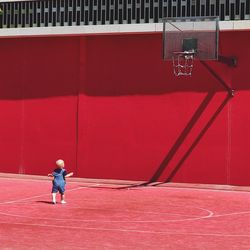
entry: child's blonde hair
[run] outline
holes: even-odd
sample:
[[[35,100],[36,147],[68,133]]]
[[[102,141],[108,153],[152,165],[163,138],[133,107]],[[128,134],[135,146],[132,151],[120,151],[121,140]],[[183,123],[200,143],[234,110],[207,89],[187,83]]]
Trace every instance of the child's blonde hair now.
[[[58,159],[56,162],[56,165],[60,167],[64,167],[64,161],[62,159]]]

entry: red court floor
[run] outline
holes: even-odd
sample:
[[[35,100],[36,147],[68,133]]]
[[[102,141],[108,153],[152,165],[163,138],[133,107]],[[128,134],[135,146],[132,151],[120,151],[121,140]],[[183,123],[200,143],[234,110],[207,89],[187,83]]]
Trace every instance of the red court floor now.
[[[150,186],[134,186],[127,182],[97,181],[73,179],[67,183],[66,199],[68,203],[64,205],[58,204],[54,205],[50,204],[50,194],[51,184],[49,180],[36,178],[12,178],[3,175],[0,179],[0,249],[250,249],[250,188],[240,188],[236,190],[230,187],[198,185],[180,185],[174,184]]]

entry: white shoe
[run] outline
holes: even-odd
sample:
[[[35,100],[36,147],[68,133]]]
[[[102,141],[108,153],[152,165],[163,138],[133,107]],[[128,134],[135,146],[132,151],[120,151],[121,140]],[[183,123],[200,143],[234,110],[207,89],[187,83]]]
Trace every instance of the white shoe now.
[[[62,204],[66,204],[66,201],[62,200],[61,203]]]

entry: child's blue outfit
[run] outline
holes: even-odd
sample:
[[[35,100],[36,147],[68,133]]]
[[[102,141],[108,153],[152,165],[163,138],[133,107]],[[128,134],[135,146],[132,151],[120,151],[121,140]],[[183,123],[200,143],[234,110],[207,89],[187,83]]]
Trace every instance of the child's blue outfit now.
[[[66,170],[64,169],[63,169],[58,168],[54,170],[52,174],[54,178],[53,183],[52,189],[52,193],[57,193],[59,191],[60,194],[64,194],[65,190],[65,186],[66,182],[65,181],[65,177],[67,174]]]

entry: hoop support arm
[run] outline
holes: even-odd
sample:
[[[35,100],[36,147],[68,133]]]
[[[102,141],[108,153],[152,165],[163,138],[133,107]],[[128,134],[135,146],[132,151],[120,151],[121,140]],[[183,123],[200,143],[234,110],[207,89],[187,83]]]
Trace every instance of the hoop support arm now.
[[[234,56],[225,56],[219,55],[218,57],[218,61],[221,63],[228,65],[230,67],[236,67],[238,62],[237,63],[237,58]]]
[[[214,70],[204,61],[200,60],[202,61],[200,61],[203,66],[209,71],[211,75],[213,75],[214,78],[227,90],[228,94],[230,97],[234,97],[235,91],[235,90],[230,87]]]

